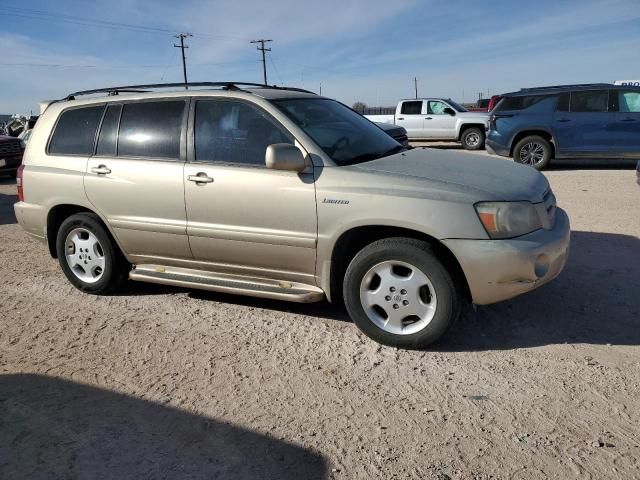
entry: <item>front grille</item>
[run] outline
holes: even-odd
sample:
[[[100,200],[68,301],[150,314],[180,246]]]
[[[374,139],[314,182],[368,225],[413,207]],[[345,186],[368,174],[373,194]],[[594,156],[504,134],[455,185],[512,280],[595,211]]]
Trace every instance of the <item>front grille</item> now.
[[[22,153],[22,149],[21,146],[20,141],[10,141],[6,142],[0,143],[0,155],[13,155]]]

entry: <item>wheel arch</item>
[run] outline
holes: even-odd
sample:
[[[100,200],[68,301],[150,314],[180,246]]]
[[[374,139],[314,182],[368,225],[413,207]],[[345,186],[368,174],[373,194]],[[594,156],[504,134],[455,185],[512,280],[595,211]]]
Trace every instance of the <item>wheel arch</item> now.
[[[486,136],[485,127],[485,125],[481,123],[465,123],[461,125],[457,136],[457,140],[460,141],[465,131],[471,128],[477,128],[481,129],[481,131],[485,132],[485,136]]]
[[[57,258],[56,244],[57,234],[60,227],[66,218],[78,213],[90,213],[96,215],[111,237],[114,243],[122,254],[123,251],[117,239],[104,219],[95,211],[85,206],[74,204],[65,204],[57,204],[48,210],[46,224],[46,234],[47,242],[50,254],[53,258]]]
[[[357,226],[347,230],[340,235],[334,244],[331,253],[329,277],[329,288],[326,297],[333,303],[342,303],[342,286],[347,267],[356,254],[365,247],[374,242],[385,238],[398,237],[411,238],[427,242],[432,248],[435,254],[452,276],[455,284],[460,287],[460,292],[463,297],[470,300],[471,296],[467,280],[460,264],[454,254],[440,241],[426,233],[402,227],[383,225],[368,225],[364,226]]]
[[[515,147],[519,141],[528,136],[536,135],[540,136],[548,141],[550,145],[552,150],[551,154],[551,158],[554,158],[556,154],[556,142],[554,137],[552,133],[546,129],[542,128],[535,128],[531,129],[523,130],[514,135],[510,143],[509,157],[513,157],[513,154]]]

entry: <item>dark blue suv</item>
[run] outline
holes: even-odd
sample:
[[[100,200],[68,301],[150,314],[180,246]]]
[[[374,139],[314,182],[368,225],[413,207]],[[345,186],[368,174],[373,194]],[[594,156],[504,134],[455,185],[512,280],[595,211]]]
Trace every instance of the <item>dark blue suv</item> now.
[[[489,152],[511,157],[517,162],[529,165],[541,170],[548,165],[553,158],[640,158],[640,88],[607,84],[585,84],[523,89],[517,92],[506,94],[491,113],[489,130],[486,141],[486,147]]]

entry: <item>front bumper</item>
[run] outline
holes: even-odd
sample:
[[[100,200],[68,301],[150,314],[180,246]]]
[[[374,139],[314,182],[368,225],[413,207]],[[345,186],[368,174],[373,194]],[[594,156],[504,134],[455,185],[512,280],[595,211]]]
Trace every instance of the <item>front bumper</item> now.
[[[467,279],[473,303],[481,305],[494,303],[508,299],[538,288],[557,277],[564,267],[568,256],[570,240],[570,224],[568,216],[563,210],[558,208],[554,228],[550,230],[539,230],[517,238],[504,240],[484,240],[450,239],[442,241],[457,258]]]

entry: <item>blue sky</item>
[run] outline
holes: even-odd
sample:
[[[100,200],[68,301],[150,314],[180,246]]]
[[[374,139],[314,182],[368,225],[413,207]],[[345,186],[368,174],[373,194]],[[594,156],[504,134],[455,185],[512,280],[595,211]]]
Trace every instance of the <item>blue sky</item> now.
[[[188,40],[188,64],[190,81],[238,80],[260,82],[262,77],[259,54],[248,41],[260,37],[274,39],[268,61],[269,82],[317,90],[322,82],[323,93],[349,104],[359,100],[371,105],[392,105],[399,99],[413,96],[413,76],[417,76],[420,96],[443,96],[466,101],[476,100],[480,91],[492,94],[532,86],[563,83],[603,82],[640,78],[640,0],[529,1],[355,0],[248,0],[224,1],[184,0],[180,2],[160,0],[62,1],[0,1],[0,113],[37,111],[38,100],[61,97],[74,90],[126,84],[181,81],[182,75],[179,50],[173,47],[172,32],[194,32]]]

